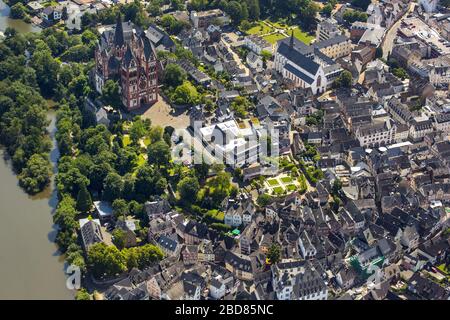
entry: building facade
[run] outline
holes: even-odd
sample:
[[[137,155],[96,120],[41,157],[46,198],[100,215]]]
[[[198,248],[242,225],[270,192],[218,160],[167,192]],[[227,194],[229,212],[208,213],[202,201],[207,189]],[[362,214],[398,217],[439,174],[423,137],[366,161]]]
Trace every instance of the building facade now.
[[[395,123],[391,120],[381,123],[371,124],[366,126],[358,127],[355,134],[357,139],[360,141],[361,146],[368,147],[374,147],[392,144],[396,141],[396,127]]]
[[[156,53],[152,44],[145,34],[130,22],[122,22],[119,14],[115,27],[103,32],[95,52],[95,84],[97,92],[102,93],[105,82],[110,79],[119,81],[121,91],[121,102],[127,110],[134,110],[155,103],[158,99],[158,62],[156,58]]]
[[[275,70],[282,74],[283,78],[291,80],[296,87],[305,88],[310,88],[314,94],[325,92],[327,85],[327,80],[322,65],[314,61],[314,48],[306,46],[295,39],[292,34],[291,39],[287,38],[278,42],[274,60],[274,66]]]

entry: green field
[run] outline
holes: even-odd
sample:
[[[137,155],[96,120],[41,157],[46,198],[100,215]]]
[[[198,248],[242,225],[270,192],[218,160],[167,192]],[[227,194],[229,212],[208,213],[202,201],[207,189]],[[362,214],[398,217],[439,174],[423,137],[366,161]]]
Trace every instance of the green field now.
[[[213,210],[209,210],[206,214],[208,216],[209,216],[214,219],[218,221],[223,221],[224,219],[224,212],[214,209]]]
[[[265,22],[261,21],[256,22],[254,26],[245,32],[246,34],[251,35],[261,35],[266,40],[272,44],[274,44],[279,40],[286,38],[286,36],[279,32],[282,30],[290,37],[292,30],[294,33],[294,37],[303,42],[309,45],[315,37],[301,30],[301,28],[297,26],[290,26],[282,21],[274,22],[265,20]]]
[[[281,29],[287,29],[289,27],[286,23],[282,22],[268,22],[276,28]]]
[[[282,194],[284,190],[283,189],[282,187],[274,187],[273,190],[274,193],[277,194]]]
[[[293,184],[288,184],[290,185],[286,185],[286,189],[289,191],[294,191],[298,188]]]
[[[278,186],[278,181],[275,179],[270,179],[266,181],[268,182],[270,186]]]
[[[296,27],[296,28],[292,30],[294,30],[294,37],[303,42],[309,45],[314,38],[314,36],[312,36]]]
[[[256,26],[253,27],[246,31],[247,34],[251,35],[258,34],[256,35],[261,35],[269,33],[273,30],[272,29],[261,21],[259,21]]]
[[[287,176],[285,177],[280,178],[283,183],[288,183],[292,182],[292,178]]]
[[[274,44],[278,41],[282,39],[287,38],[285,36],[279,33],[273,33],[275,34],[268,35],[263,37],[265,40],[272,44]]]

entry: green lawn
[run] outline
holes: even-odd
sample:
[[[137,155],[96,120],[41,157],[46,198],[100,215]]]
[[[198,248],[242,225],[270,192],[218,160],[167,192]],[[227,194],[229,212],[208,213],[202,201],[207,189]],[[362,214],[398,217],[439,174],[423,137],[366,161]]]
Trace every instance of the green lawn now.
[[[273,33],[275,34],[268,35],[263,37],[265,40],[272,44],[274,44],[278,41],[282,39],[287,38],[285,36],[279,33]]]
[[[51,6],[54,7],[58,5],[58,2],[56,1],[46,1],[48,2],[44,2],[42,5],[43,7],[47,7]]]
[[[294,191],[298,188],[293,184],[288,184],[290,185],[286,185],[287,190],[290,191]]]
[[[146,137],[143,141],[144,145],[147,147],[150,143],[151,141],[149,137]]]
[[[207,213],[207,215],[211,216],[214,219],[219,221],[223,221],[224,219],[224,212],[214,209],[213,210],[209,210]]]
[[[282,29],[287,29],[288,27],[288,25],[282,22],[270,22],[275,28]]]
[[[312,36],[298,28],[297,26],[294,30],[294,37],[303,42],[309,45],[314,38],[314,36]]]
[[[278,182],[277,179],[270,179],[266,181],[268,182],[270,186],[278,186]]]
[[[280,178],[283,183],[288,183],[292,182],[292,178],[287,176],[285,177]]]
[[[124,135],[122,141],[124,147],[128,146],[129,144],[130,146],[131,140],[129,135]]]
[[[448,269],[446,269],[446,265],[444,264],[442,264],[437,267],[437,268],[445,274],[448,275],[449,273]]]
[[[277,194],[282,194],[284,190],[282,187],[274,187],[273,190],[274,193]]]
[[[248,35],[252,35],[256,34],[259,35],[266,34],[272,31],[272,29],[261,21],[259,21],[256,26],[253,27],[246,31],[246,32]]]
[[[285,30],[290,37],[292,29],[294,32],[294,37],[303,42],[309,45],[315,37],[310,35],[302,30],[297,26],[289,26],[281,21],[276,22],[266,21],[271,25],[269,26],[261,21],[260,20],[256,25],[245,32],[246,34],[251,35],[257,34],[258,35],[262,35],[274,32],[277,29]],[[263,38],[272,44],[275,44],[279,40],[287,37],[279,33],[275,33],[268,35],[264,36]]]

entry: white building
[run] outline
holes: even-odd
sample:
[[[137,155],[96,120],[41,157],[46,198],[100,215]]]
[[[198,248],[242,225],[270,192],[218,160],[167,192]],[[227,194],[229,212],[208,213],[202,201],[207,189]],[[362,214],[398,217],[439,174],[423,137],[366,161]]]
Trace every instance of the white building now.
[[[260,56],[253,52],[250,52],[247,54],[246,61],[250,68],[256,71],[257,72],[261,72],[265,69],[263,69],[263,64],[264,66],[263,60]]]
[[[221,276],[216,276],[218,277],[213,278],[210,283],[209,286],[209,293],[211,297],[218,300],[224,297],[226,293],[226,286]]]
[[[420,139],[424,137],[428,134],[432,132],[433,132],[433,124],[431,120],[426,116],[422,116],[420,117],[416,117],[411,123],[409,132],[409,136],[414,140]]]
[[[212,147],[211,153],[219,163],[223,163],[229,165],[234,168],[258,162],[260,146],[259,137],[260,133],[251,123],[244,128],[239,127],[239,126],[235,120],[230,120],[228,121],[201,128],[200,130],[201,139]]]
[[[375,123],[365,126],[358,127],[355,134],[357,139],[360,141],[361,146],[366,147],[373,147],[385,145],[395,143],[396,139],[396,124],[390,119],[385,122]]]
[[[299,247],[301,252],[304,259],[312,258],[317,254],[317,250],[316,249],[312,243],[310,238],[307,232],[303,231],[299,238]]]
[[[257,35],[250,35],[245,37],[244,41],[244,45],[249,49],[255,53],[259,55],[261,55],[262,51],[266,51],[272,53],[273,53],[273,45],[261,37]]]
[[[327,87],[327,80],[322,66],[314,61],[314,48],[305,45],[292,37],[278,41],[274,62],[275,69],[285,78],[292,80],[295,86],[302,88],[311,88],[314,94],[320,93],[325,91]]]
[[[275,70],[282,74],[285,79],[290,79],[296,87],[303,88],[311,88],[313,94],[323,93],[328,88],[329,88],[342,71],[342,67],[325,54],[315,45],[308,46],[296,39],[292,36],[278,41],[274,61],[274,66]],[[329,46],[332,51],[336,50]]]
[[[327,286],[319,273],[309,262],[304,260],[285,259],[280,262],[272,266],[272,285],[278,300],[327,300]]]
[[[325,20],[317,24],[316,39],[318,41],[326,40],[342,34],[337,25],[337,23],[329,19]]]
[[[439,114],[435,115],[434,120],[434,126],[437,131],[441,131],[447,133],[449,133],[450,131],[450,114],[446,113],[442,113],[444,114]]]
[[[427,13],[435,12],[438,4],[439,2],[439,0],[419,0],[419,3]]]
[[[238,202],[233,199],[228,200],[227,208],[224,217],[224,224],[234,227],[238,227],[242,224],[246,225],[250,223],[255,212],[255,206],[250,198],[246,197],[242,201]]]

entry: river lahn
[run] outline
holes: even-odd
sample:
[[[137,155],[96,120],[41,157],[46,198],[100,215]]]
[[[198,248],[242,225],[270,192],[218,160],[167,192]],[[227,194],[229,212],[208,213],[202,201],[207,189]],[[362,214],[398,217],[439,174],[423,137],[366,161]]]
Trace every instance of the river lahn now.
[[[58,199],[53,185],[40,194],[30,197],[18,186],[18,180],[11,167],[11,163],[4,150],[0,148],[0,284],[0,299],[73,299],[73,292],[66,288],[66,280],[64,259],[60,254],[54,241],[57,227],[53,224],[52,217]],[[55,113],[50,111],[49,116],[51,123],[49,128],[54,142],[55,126]],[[51,153],[51,158],[54,169],[59,155],[55,144]]]

